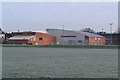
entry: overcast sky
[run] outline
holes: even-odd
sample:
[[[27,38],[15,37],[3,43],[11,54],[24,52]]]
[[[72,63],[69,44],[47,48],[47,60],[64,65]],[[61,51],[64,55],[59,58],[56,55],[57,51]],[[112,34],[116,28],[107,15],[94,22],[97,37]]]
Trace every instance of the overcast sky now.
[[[118,26],[118,3],[116,2],[15,2],[6,2],[2,3],[2,26],[4,30],[8,32],[11,31],[15,31],[19,30],[21,31],[25,31],[29,30],[29,31],[33,30],[34,31],[45,31],[47,27],[48,28],[57,28],[62,29],[64,24],[65,29],[78,30],[89,27],[95,30],[96,31],[100,31],[103,29],[108,32],[110,31],[110,27],[109,23],[111,22],[114,23],[113,26],[113,31],[117,30]]]

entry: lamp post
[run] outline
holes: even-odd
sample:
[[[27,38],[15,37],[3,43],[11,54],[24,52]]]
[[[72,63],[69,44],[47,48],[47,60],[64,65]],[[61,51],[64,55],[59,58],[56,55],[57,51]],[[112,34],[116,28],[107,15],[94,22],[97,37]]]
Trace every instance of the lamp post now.
[[[104,36],[104,29],[102,27],[102,31],[101,35]],[[104,44],[103,41],[104,42],[102,38],[102,44],[103,46]]]
[[[102,29],[102,34],[104,30],[105,29]]]
[[[111,46],[112,44],[112,27],[113,23],[108,23],[110,24],[110,28],[111,40],[110,38],[111,42]]]

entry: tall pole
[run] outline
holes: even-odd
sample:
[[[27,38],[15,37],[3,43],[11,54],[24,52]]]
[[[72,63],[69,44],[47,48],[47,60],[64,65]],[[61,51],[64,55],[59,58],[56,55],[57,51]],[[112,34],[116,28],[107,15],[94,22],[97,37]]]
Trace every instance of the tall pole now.
[[[112,27],[113,23],[108,23],[110,24],[110,28],[111,40],[111,46],[112,44]]]
[[[102,29],[102,34],[104,30],[105,29]]]
[[[102,27],[102,36],[104,36],[104,29]],[[102,38],[102,45],[104,45],[103,40]]]

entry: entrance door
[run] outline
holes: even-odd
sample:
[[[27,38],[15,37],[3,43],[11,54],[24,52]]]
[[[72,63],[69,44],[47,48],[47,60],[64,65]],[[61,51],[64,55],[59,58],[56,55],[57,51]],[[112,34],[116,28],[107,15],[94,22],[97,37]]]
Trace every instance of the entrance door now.
[[[68,45],[76,45],[76,40],[68,40]]]
[[[35,44],[38,45],[38,43]]]

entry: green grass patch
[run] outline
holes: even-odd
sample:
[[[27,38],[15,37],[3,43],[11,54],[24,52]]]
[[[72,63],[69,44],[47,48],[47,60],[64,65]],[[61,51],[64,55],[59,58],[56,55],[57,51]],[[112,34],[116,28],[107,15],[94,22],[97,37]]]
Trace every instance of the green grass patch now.
[[[21,45],[7,44],[3,44],[0,46],[5,47],[32,47],[41,48],[39,47],[43,48],[41,47],[46,48],[79,48],[92,49],[119,49],[120,47],[120,46],[115,46],[111,45],[113,46],[107,45]]]

